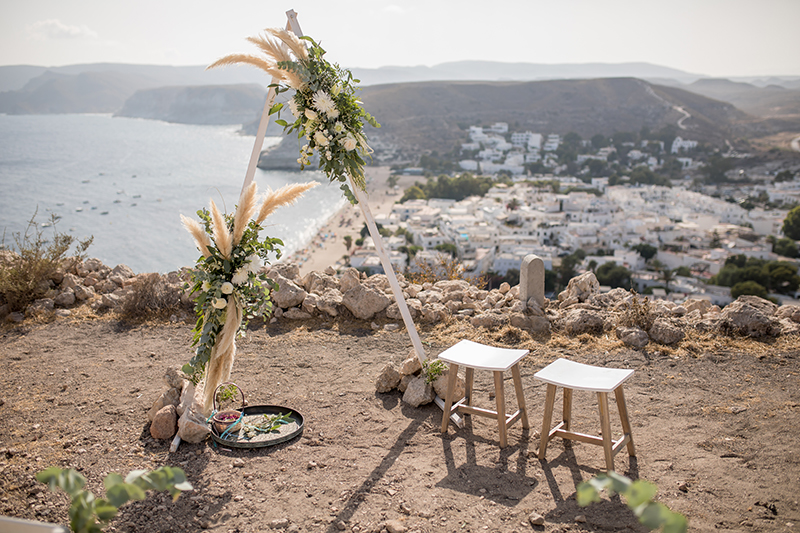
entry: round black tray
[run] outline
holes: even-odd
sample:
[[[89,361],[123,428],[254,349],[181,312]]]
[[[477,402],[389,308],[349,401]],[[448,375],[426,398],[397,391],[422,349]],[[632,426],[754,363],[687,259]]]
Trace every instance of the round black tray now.
[[[292,423],[282,426],[277,433],[261,434],[252,440],[240,436],[241,428],[222,438],[220,433],[215,430],[212,424],[211,437],[215,442],[226,447],[239,448],[254,448],[267,447],[289,441],[302,434],[304,427],[304,420],[302,415],[296,411],[286,407],[267,405],[247,406],[243,410],[243,421],[247,422],[249,417],[259,417],[265,414],[269,415],[288,414],[293,419]]]

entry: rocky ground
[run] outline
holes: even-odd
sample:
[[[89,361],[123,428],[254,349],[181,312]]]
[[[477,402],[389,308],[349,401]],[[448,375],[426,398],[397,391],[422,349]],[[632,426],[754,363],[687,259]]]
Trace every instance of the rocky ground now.
[[[493,345],[530,348],[521,372],[532,427],[526,432],[518,424],[511,429],[508,448],[500,450],[496,428],[489,419],[477,418],[466,428],[440,433],[441,411],[431,404],[413,408],[403,403],[401,392],[376,393],[374,382],[386,361],[402,362],[412,347],[405,330],[388,331],[383,326],[397,322],[384,316],[367,321],[340,316],[255,324],[240,343],[232,379],[243,388],[251,405],[287,405],[306,417],[303,435],[282,445],[256,450],[225,449],[208,440],[198,444],[182,443],[176,453],[169,453],[170,441],[152,439],[146,412],[165,387],[163,375],[188,360],[191,325],[183,322],[129,323],[114,313],[96,313],[84,305],[63,318],[28,318],[19,324],[7,324],[1,334],[0,511],[4,515],[66,524],[68,500],[63,494],[51,493],[32,476],[49,465],[78,468],[99,496],[105,474],[168,465],[183,467],[195,489],[172,503],[164,494],[126,505],[106,530],[132,532],[383,531],[644,531],[624,504],[614,498],[580,509],[573,498],[578,483],[604,471],[603,450],[587,444],[551,442],[546,462],[536,459],[545,389],[532,375],[557,357],[637,370],[625,387],[638,456],[617,455],[619,472],[658,484],[658,500],[689,517],[691,531],[791,531],[800,527],[797,481],[800,477],[800,443],[795,434],[800,421],[799,350],[796,335],[763,336],[756,340],[689,329],[681,340],[669,346],[652,343],[638,349],[624,343],[610,329],[570,335],[559,326],[544,336],[507,324],[492,328],[475,327],[467,315],[420,326],[425,349],[433,356],[464,337]],[[578,431],[597,432],[599,425],[594,397],[577,391],[572,404]],[[491,376],[476,372],[476,403],[490,408]],[[513,387],[507,375],[506,394],[509,409],[514,405]]]

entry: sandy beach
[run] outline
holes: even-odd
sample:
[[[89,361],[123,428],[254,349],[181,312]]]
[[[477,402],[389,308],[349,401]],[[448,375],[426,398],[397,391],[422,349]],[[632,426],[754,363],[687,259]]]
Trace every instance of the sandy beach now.
[[[365,220],[360,207],[347,204],[323,225],[307,247],[285,257],[282,261],[299,263],[301,276],[311,271],[321,271],[329,266],[333,266],[349,253],[345,245],[345,236],[351,235],[353,243],[360,237],[360,232]],[[366,173],[369,207],[374,217],[379,213],[388,213],[395,202],[401,198],[403,190],[422,178],[418,176],[401,176],[398,182],[399,192],[394,192],[387,181],[391,173],[390,167],[366,167]]]

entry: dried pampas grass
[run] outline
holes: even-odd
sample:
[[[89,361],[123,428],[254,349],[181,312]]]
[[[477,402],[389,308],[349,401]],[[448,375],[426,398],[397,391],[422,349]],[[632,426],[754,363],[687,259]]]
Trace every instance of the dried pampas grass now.
[[[242,193],[234,218],[234,224],[232,244],[234,247],[238,245],[249,223],[250,218],[252,217],[257,207],[256,197],[257,191],[257,185],[253,181]]]
[[[306,183],[286,185],[274,191],[270,191],[264,200],[259,211],[256,221],[259,224],[280,206],[294,203],[297,199],[310,189],[316,186],[318,182],[308,182]]]
[[[293,62],[292,52],[298,60],[303,61],[308,59],[308,52],[304,43],[292,32],[275,28],[266,28],[267,35],[261,35],[254,37],[247,37],[246,40],[256,45],[265,55],[266,59],[248,54],[231,54],[216,61],[206,68],[209,69],[227,65],[244,63],[252,65],[263,70],[275,78],[283,81],[294,89],[299,89],[305,85],[305,81],[294,71],[281,68],[278,64],[282,62]],[[271,39],[270,35],[278,39]]]
[[[209,257],[210,253],[207,247],[212,246],[210,238],[201,225],[195,220],[187,218],[181,214],[181,220],[184,226],[194,238],[198,248],[205,258]]]
[[[210,203],[210,208],[213,227],[213,238],[221,255],[226,259],[230,259],[232,248],[232,236],[228,229],[224,217],[219,210],[213,200]]]
[[[218,386],[229,379],[236,351],[235,339],[242,322],[242,307],[237,304],[234,295],[229,295],[225,323],[216,341],[207,364],[204,389],[204,400],[203,404],[206,416],[210,416],[214,401],[214,394]]]

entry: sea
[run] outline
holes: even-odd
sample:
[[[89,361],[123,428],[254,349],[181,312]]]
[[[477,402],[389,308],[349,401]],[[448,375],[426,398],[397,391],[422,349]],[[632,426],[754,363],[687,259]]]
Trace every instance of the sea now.
[[[52,239],[55,231],[73,236],[77,242],[93,235],[94,241],[86,253],[112,267],[123,263],[137,272],[166,272],[193,265],[199,255],[193,240],[181,223],[179,214],[197,218],[196,212],[213,201],[228,214],[234,211],[243,183],[255,138],[238,134],[239,126],[212,126],[175,124],[158,121],[117,117],[107,114],[61,114],[57,115],[0,115],[0,231],[4,247],[15,248],[15,237],[39,230],[45,239]],[[307,192],[296,204],[282,207],[265,220],[263,235],[282,239],[284,256],[305,247],[330,217],[346,204],[339,189],[319,171],[264,171],[257,168],[255,177],[260,193],[291,183],[317,181],[321,184]],[[264,147],[278,143],[280,138],[266,138]],[[58,219],[54,227],[50,225],[52,214]],[[33,216],[36,228],[27,228]]]

